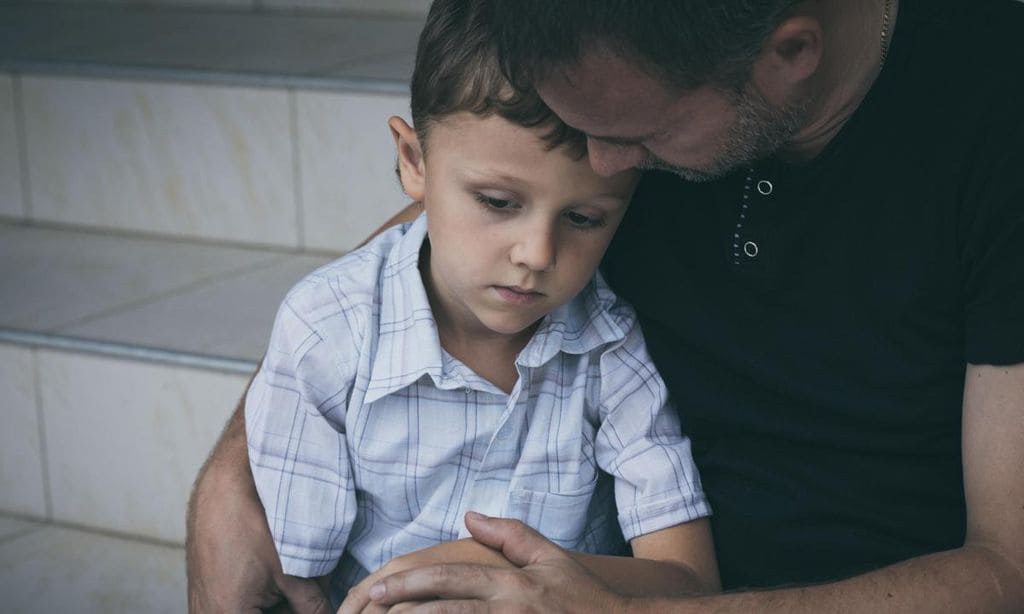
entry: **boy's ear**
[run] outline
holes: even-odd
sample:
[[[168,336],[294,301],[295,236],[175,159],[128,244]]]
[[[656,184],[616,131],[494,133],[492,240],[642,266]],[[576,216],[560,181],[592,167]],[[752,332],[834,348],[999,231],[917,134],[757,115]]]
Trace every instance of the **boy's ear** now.
[[[404,192],[415,201],[422,203],[425,189],[425,168],[422,150],[415,130],[399,116],[393,116],[387,121],[396,145],[397,155],[397,168]]]

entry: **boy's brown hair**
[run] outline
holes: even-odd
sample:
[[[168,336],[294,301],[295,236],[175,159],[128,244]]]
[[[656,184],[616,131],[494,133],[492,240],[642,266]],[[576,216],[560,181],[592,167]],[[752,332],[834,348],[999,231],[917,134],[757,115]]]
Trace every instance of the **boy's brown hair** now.
[[[411,116],[421,147],[426,155],[428,131],[431,125],[454,113],[467,112],[480,116],[497,115],[518,125],[529,128],[549,127],[543,137],[550,148],[565,146],[577,160],[586,154],[586,136],[561,122],[531,88],[514,89],[501,71],[491,33],[491,11],[487,0],[434,0],[419,40],[411,86]]]

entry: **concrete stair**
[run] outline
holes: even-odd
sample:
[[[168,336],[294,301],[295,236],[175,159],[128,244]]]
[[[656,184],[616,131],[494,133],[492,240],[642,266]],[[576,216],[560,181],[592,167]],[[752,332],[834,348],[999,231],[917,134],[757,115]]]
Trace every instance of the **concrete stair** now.
[[[407,83],[425,2],[348,2],[371,12],[317,10],[332,7],[281,3],[274,8],[225,2],[214,5],[0,4],[0,399],[0,587],[5,611],[184,611],[183,551],[185,502],[193,479],[262,355],[277,305],[289,287],[308,272],[353,247],[406,203],[394,176],[394,151],[385,122],[392,113],[407,116]]]

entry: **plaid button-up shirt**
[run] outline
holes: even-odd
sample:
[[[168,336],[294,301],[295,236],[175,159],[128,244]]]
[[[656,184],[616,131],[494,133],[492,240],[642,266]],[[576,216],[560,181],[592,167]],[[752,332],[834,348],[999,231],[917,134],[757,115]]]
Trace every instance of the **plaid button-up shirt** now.
[[[285,573],[309,577],[334,572],[334,593],[341,592],[394,557],[464,536],[463,513],[469,510],[522,520],[565,548],[595,552],[617,552],[622,541],[710,514],[686,438],[681,433],[676,413],[667,403],[667,391],[647,354],[633,310],[615,297],[598,276],[572,301],[548,315],[515,361],[520,379],[508,395],[442,350],[417,263],[427,224],[422,216],[416,223],[389,230],[364,247],[309,275],[288,294],[277,316],[266,356],[246,398],[246,421],[251,467]]]

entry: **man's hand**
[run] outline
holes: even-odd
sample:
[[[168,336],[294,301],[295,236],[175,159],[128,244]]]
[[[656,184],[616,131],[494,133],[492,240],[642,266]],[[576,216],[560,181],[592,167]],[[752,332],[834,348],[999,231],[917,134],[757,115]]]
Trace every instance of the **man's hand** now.
[[[421,567],[387,576],[369,588],[370,597],[381,606],[404,604],[395,609],[404,612],[457,613],[503,611],[526,612],[574,612],[589,613],[622,610],[626,604],[624,598],[615,594],[564,551],[519,521],[488,518],[471,512],[466,515],[466,526],[477,541],[500,552],[510,561],[522,569],[476,564],[444,564]],[[446,599],[406,607],[405,602],[438,599]],[[355,614],[356,610],[343,609],[338,614]]]
[[[404,571],[446,563],[456,563],[475,564],[496,567],[512,568],[516,566],[499,552],[470,538],[444,543],[395,558],[351,589],[338,613],[353,613],[376,614],[386,612],[388,608],[371,601],[369,594],[370,588],[384,578]]]
[[[256,612],[278,606],[274,611],[290,611],[302,614],[327,614],[331,609],[316,581],[284,575],[254,486],[246,449],[243,407],[239,405],[198,478],[189,505],[186,542],[189,610],[192,614],[212,612]]]

